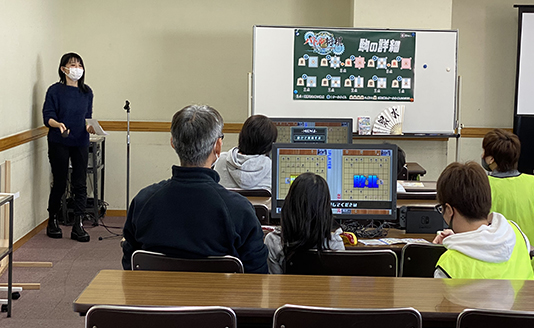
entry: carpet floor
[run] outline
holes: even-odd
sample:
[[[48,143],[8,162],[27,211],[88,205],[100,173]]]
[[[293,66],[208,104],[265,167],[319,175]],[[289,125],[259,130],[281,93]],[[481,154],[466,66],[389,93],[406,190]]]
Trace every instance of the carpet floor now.
[[[85,244],[70,239],[71,227],[61,226],[64,234],[62,239],[47,238],[45,228],[14,252],[14,261],[52,262],[53,266],[49,268],[33,268],[13,267],[13,283],[41,283],[40,290],[23,290],[19,299],[13,301],[12,318],[7,318],[7,312],[0,313],[0,327],[4,328],[21,327],[29,328],[46,327],[68,328],[84,327],[84,317],[73,311],[73,302],[101,269],[122,269],[121,263],[122,251],[120,244],[121,237],[113,234],[121,233],[125,217],[104,217],[99,226],[93,226],[89,220],[84,223],[86,231],[90,234],[91,240]],[[7,282],[7,270],[0,278],[0,282]],[[1,292],[0,298],[7,298],[7,293]],[[102,224],[106,225],[111,232],[107,230]]]

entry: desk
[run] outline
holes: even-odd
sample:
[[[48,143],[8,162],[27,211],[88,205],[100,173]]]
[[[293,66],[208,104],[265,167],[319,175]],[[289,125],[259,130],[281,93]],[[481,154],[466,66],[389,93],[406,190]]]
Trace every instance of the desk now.
[[[180,272],[101,270],[73,304],[74,311],[83,314],[92,306],[97,304],[118,305],[189,306],[229,306],[237,313],[238,323],[252,322],[266,324],[271,323],[274,312],[277,308],[287,303],[314,306],[349,308],[374,308],[413,307],[422,313],[424,326],[440,324],[454,327],[457,315],[466,308],[482,308],[509,309],[525,311],[534,309],[534,281],[482,280],[461,280],[416,278],[309,276],[252,274],[199,273]]]
[[[97,226],[100,213],[101,206],[104,202],[104,187],[105,165],[105,136],[101,136],[91,135],[88,150],[88,160],[87,175],[92,178],[92,187],[93,191],[92,204],[88,200],[85,211],[85,214],[89,214],[92,216],[93,226]],[[68,183],[67,189],[62,199],[62,223],[66,225],[72,225],[74,213],[73,214],[74,209],[67,206],[67,198],[71,193],[70,188],[72,187]],[[73,169],[69,168],[69,175]],[[69,213],[71,213],[70,219],[69,221]],[[102,213],[103,216],[106,213]]]
[[[397,198],[397,207],[408,206],[421,207],[425,207],[432,208],[437,204],[437,200],[435,198],[435,193],[431,196],[425,195],[421,197],[417,196],[410,196],[411,192],[406,192],[402,198]],[[271,197],[246,197],[253,205],[266,205],[270,213],[271,209]],[[269,218],[270,222],[268,223],[271,225],[279,225],[279,219],[275,219]]]

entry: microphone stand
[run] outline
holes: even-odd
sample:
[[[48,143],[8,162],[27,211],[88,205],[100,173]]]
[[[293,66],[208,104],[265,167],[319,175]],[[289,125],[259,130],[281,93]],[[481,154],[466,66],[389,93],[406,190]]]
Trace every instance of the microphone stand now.
[[[128,214],[129,208],[129,195],[130,173],[130,103],[127,99],[125,102],[124,110],[125,109],[127,113],[127,168],[126,172],[127,176],[126,179],[126,209]]]

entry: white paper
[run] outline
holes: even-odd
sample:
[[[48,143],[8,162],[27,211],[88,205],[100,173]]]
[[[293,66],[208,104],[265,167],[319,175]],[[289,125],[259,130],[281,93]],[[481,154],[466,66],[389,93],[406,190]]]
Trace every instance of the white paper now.
[[[93,126],[96,135],[108,135],[108,133],[103,130],[99,123],[96,119],[86,119],[86,123],[89,125]]]

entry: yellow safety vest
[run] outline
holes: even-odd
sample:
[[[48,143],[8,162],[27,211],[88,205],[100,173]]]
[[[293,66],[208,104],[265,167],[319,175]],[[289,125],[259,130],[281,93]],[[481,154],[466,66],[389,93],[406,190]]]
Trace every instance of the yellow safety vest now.
[[[438,260],[437,265],[445,274],[451,278],[464,279],[511,279],[534,280],[534,273],[530,261],[529,252],[526,245],[525,239],[517,227],[511,222],[509,222],[513,229],[516,236],[516,243],[509,260],[501,263],[494,263],[482,261],[468,256],[456,250],[447,250]]]
[[[531,243],[534,242],[534,175],[522,174],[515,177],[500,178],[489,176],[489,180],[491,188],[492,202],[491,212],[497,212],[503,214],[504,217],[517,223],[520,228],[527,237]],[[534,269],[534,259],[531,263]]]

